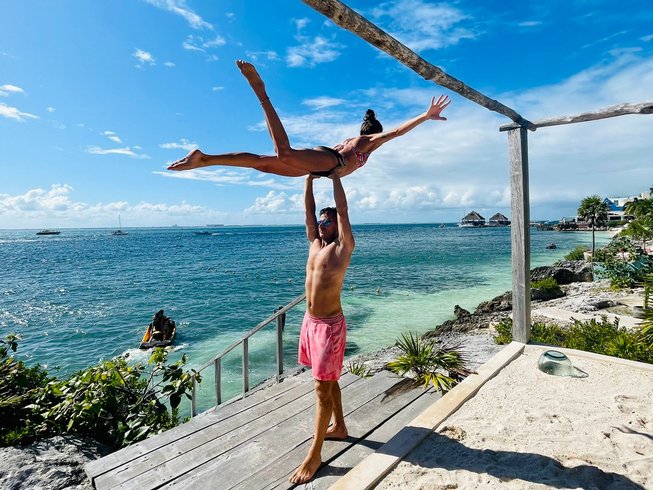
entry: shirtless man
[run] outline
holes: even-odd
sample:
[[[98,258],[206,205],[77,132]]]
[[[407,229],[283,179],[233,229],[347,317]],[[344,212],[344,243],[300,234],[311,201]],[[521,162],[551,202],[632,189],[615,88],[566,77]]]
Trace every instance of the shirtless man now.
[[[306,177],[305,188],[306,231],[310,246],[306,269],[306,292],[307,308],[301,330],[299,346],[299,363],[311,367],[315,381],[316,399],[316,417],[314,438],[306,458],[290,478],[291,483],[301,484],[309,481],[321,465],[321,448],[325,439],[346,439],[348,434],[343,415],[340,388],[338,382],[343,364],[346,336],[346,324],[342,310],[340,296],[345,275],[355,245],[348,214],[346,196],[337,171],[328,176],[333,180],[333,189],[336,208],[326,208],[320,211],[320,220],[316,221],[316,209],[313,191],[313,180],[317,177],[310,175]],[[328,425],[333,415],[333,424]]]

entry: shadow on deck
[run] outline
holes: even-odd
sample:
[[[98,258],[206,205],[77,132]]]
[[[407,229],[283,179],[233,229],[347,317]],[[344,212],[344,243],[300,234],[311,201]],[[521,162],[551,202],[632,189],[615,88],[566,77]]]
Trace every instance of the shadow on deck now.
[[[315,405],[314,387],[310,372],[305,372],[270,388],[258,391],[247,398],[207,412],[178,427],[87,464],[86,471],[96,489],[124,488],[153,489],[157,488],[210,489],[251,489],[294,488],[287,478],[304,459],[312,439]],[[350,435],[346,441],[325,441],[322,453],[323,464],[310,486],[315,489],[327,488],[363,459],[388,441],[408,423],[440,397],[438,393],[415,386],[409,381],[383,371],[365,380],[347,372],[340,380],[345,418]]]

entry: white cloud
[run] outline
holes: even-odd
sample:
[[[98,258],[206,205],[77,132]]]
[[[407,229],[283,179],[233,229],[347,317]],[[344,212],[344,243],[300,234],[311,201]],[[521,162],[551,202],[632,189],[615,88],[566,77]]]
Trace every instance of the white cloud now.
[[[18,109],[14,107],[9,106],[3,103],[0,103],[0,116],[18,121],[23,122],[29,119],[38,119],[39,117],[35,115],[29,113],[23,112]]]
[[[199,146],[195,142],[191,142],[183,137],[179,142],[175,142],[165,143],[158,145],[162,148],[167,149],[183,149],[189,151],[196,149]]]
[[[197,223],[218,222],[223,220],[227,213],[212,210],[183,201],[178,204],[142,202],[133,205],[124,200],[106,203],[88,203],[72,200],[73,187],[66,184],[54,184],[47,190],[39,188],[29,190],[21,195],[0,194],[0,217],[4,226],[18,227],[41,227],[44,221],[53,226],[92,226],[114,226],[117,214],[121,212],[123,224],[128,226],[132,223],[158,225],[170,225],[172,219],[182,219],[186,222],[193,221]]]
[[[186,40],[182,43],[182,47],[187,50],[205,52],[210,49],[225,45],[226,43],[225,39],[222,36],[218,35],[211,39],[207,40],[204,37],[195,35],[189,35]]]
[[[106,131],[102,133],[102,134],[112,141],[113,141],[118,144],[122,144],[122,142],[118,135],[114,132],[110,131]]]
[[[97,146],[88,146],[85,151],[90,154],[101,155],[124,155],[132,158],[147,159],[151,158],[147,155],[143,154],[139,154],[133,151],[130,147],[120,148],[105,149]],[[134,147],[134,149],[141,149],[138,147]]]
[[[536,27],[544,24],[543,23],[542,21],[521,21],[523,22],[519,22],[518,25],[520,27]]]
[[[424,0],[398,0],[382,3],[369,11],[368,15],[371,20],[378,22],[379,26],[408,47],[417,52],[429,49],[438,49],[456,44],[463,39],[473,39],[477,36],[472,29],[463,25],[463,21],[469,20],[468,16],[454,6],[443,3],[435,3]]]
[[[315,110],[319,110],[343,104],[347,101],[344,99],[336,98],[325,96],[320,97],[309,99],[302,101],[302,104],[310,107]]]
[[[48,112],[52,113],[56,111],[57,110],[53,107],[48,107],[46,108],[47,112]]]
[[[148,52],[140,49],[136,49],[132,55],[139,61],[140,65],[148,64],[151,65],[155,65],[156,63],[154,57]]]
[[[23,89],[17,86],[9,84],[5,84],[5,85],[0,86],[0,96],[9,96],[10,94],[19,93],[24,93]]]
[[[256,62],[262,59],[269,61],[276,61],[280,59],[279,54],[274,51],[246,51],[246,56],[252,60],[252,61]]]
[[[171,12],[184,18],[193,29],[212,29],[213,27],[211,24],[202,19],[202,17],[196,13],[186,5],[186,0],[146,0],[146,2],[158,8]]]
[[[295,38],[300,44],[298,46],[288,47],[286,54],[286,62],[289,67],[295,67],[306,66],[311,67],[321,63],[331,62],[339,57],[341,51],[345,46],[320,35],[312,37],[306,35],[302,32],[309,23],[309,19],[293,19],[297,30]]]
[[[220,91],[224,90],[225,87],[223,86],[213,86],[212,89],[212,91]]]
[[[640,38],[640,40],[645,41],[643,42],[648,42],[652,40],[653,40],[653,34],[649,35],[647,35]]]
[[[264,187],[274,189],[284,190],[297,188],[302,183],[292,181],[295,179],[281,179],[268,173],[260,179],[258,175],[252,178],[258,171],[246,169],[219,168],[215,170],[210,170],[198,169],[182,171],[170,171],[166,172],[154,171],[153,173],[164,177],[185,180],[191,180],[209,182],[220,186],[225,185],[240,185],[256,187]]]
[[[176,66],[175,63],[167,61],[163,63],[164,65],[165,66],[171,68]]]

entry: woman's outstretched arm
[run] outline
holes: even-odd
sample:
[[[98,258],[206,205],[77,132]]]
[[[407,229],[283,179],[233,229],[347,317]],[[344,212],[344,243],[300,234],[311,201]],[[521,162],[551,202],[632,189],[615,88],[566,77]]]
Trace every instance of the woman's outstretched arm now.
[[[452,101],[446,96],[441,94],[437,100],[433,97],[430,105],[426,112],[403,123],[393,130],[372,135],[369,140],[372,146],[368,151],[372,151],[376,149],[386,142],[405,134],[427,120],[446,120],[446,117],[442,117],[441,113]]]

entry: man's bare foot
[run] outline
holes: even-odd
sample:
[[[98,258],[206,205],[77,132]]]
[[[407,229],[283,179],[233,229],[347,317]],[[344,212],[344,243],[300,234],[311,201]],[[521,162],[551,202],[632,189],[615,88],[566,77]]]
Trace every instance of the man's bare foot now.
[[[319,468],[321,464],[321,459],[318,454],[317,457],[313,457],[307,456],[304,461],[290,477],[289,480],[292,483],[297,484],[301,484],[310,481]]]
[[[327,430],[325,436],[325,440],[345,440],[348,436],[348,432],[346,426],[339,426],[331,425]]]
[[[173,170],[177,171],[193,169],[201,167],[204,155],[199,149],[193,150],[183,158],[174,162],[167,167],[168,170]]]
[[[261,102],[263,102],[269,99],[265,91],[265,85],[253,64],[243,60],[237,60],[236,63],[241,72],[245,77],[257,96]]]

